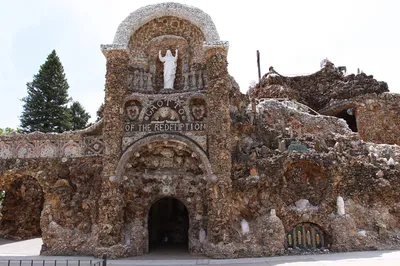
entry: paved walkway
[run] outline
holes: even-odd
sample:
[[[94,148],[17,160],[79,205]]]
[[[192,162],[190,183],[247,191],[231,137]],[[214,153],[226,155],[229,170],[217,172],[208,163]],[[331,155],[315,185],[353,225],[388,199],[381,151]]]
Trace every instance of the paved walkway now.
[[[288,256],[259,258],[237,259],[215,260],[198,256],[194,257],[187,254],[182,256],[178,252],[170,254],[162,253],[151,253],[144,256],[126,259],[114,260],[109,260],[106,265],[110,266],[115,265],[115,266],[132,265],[138,266],[161,265],[177,266],[180,265],[207,265],[242,266],[246,265],[257,266],[340,266],[353,266],[357,265],[370,266],[400,266],[400,251],[370,251],[368,252],[335,253],[318,255]],[[57,266],[62,266],[67,265],[65,260],[69,260],[68,266],[78,265],[78,260],[81,260],[80,266],[88,266],[91,259],[93,263],[99,260],[92,257],[41,256],[38,256],[42,242],[41,239],[34,239],[23,241],[12,241],[0,239],[0,266],[8,266],[8,259],[15,260],[10,266],[44,265],[42,259],[49,261],[46,265],[50,266],[55,264],[50,262],[52,260],[57,260]],[[32,264],[31,260],[36,260]]]

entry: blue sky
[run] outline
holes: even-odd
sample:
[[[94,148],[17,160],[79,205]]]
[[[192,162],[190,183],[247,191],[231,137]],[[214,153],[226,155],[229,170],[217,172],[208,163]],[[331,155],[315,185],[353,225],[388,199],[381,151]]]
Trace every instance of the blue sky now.
[[[246,92],[251,82],[257,80],[256,50],[260,50],[262,73],[266,73],[270,65],[283,75],[307,74],[318,71],[320,62],[323,58],[327,58],[338,66],[347,66],[348,72],[355,73],[358,68],[380,80],[387,81],[391,92],[400,93],[400,81],[398,75],[400,56],[399,12],[400,8],[400,1],[392,0],[371,1],[367,0],[339,0],[331,1],[323,0],[235,1],[186,0],[178,2],[198,7],[211,16],[222,39],[230,42],[228,59],[230,74],[239,82],[242,92]],[[162,1],[122,0],[64,0],[18,0],[12,1],[0,0],[0,127],[18,127],[23,103],[19,100],[26,95],[26,85],[38,71],[48,55],[53,49],[57,51],[65,70],[70,87],[69,96],[80,102],[95,119],[97,109],[104,100],[105,66],[105,59],[100,50],[100,44],[111,44],[117,27],[130,13],[143,6]]]

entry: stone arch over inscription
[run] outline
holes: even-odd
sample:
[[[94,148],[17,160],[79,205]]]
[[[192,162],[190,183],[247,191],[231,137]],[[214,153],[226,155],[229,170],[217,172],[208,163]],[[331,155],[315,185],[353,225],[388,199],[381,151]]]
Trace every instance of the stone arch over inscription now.
[[[162,3],[154,5],[150,5],[139,9],[133,12],[120,24],[114,37],[113,45],[128,47],[130,38],[135,32],[138,29],[143,25],[154,19],[166,16],[172,16],[188,20],[199,28],[200,28],[204,35],[207,42],[217,41],[219,40],[219,36],[215,26],[210,16],[197,8],[177,3]]]
[[[208,177],[212,175],[211,165],[207,156],[205,152],[195,143],[191,140],[183,136],[171,134],[156,134],[141,139],[131,145],[124,153],[121,157],[118,164],[116,172],[116,178],[117,182],[121,182],[123,179],[122,177],[124,173],[124,167],[129,159],[142,147],[145,145],[149,145],[154,142],[164,141],[168,143],[175,143],[178,145],[184,145],[193,152],[194,156],[197,156],[201,162],[205,173]]]

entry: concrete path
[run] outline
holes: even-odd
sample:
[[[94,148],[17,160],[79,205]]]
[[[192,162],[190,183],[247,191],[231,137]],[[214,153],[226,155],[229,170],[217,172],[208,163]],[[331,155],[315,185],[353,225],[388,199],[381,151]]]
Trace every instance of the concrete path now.
[[[42,239],[40,238],[31,239],[22,241],[16,241],[8,240],[1,238],[0,239],[0,256],[36,256],[40,254],[40,250],[42,245]]]
[[[164,265],[176,266],[181,265],[207,265],[242,266],[246,265],[257,266],[340,266],[353,266],[357,265],[370,266],[400,266],[400,251],[371,251],[367,252],[335,253],[318,255],[289,256],[258,258],[217,260],[205,258],[200,256],[191,256],[187,254],[182,256],[177,253],[172,254],[160,253],[148,254],[144,256],[126,259],[114,260],[109,260],[106,265],[113,266],[122,266],[133,265],[137,266]],[[66,260],[69,260],[68,266],[77,266],[80,259],[79,265],[84,266],[89,266],[90,259],[94,263],[99,262],[99,260],[92,257],[45,256],[39,256],[40,247],[42,243],[41,239],[34,239],[23,241],[12,241],[0,239],[0,266],[29,266],[36,266],[40,265],[50,266],[55,265],[53,260],[57,260],[57,266],[67,266]],[[8,260],[14,261],[8,265]],[[44,258],[47,262],[43,263]]]

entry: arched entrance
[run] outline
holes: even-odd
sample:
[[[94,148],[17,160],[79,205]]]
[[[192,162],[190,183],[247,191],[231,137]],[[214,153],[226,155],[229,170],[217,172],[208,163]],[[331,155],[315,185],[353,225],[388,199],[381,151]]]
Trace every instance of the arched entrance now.
[[[182,202],[172,197],[165,197],[155,202],[151,207],[149,211],[148,220],[149,246],[149,251],[170,250],[188,251],[188,241],[189,219],[188,211]]]
[[[124,218],[127,232],[126,241],[132,248],[140,249],[141,253],[154,252],[154,247],[159,248],[167,247],[174,249],[184,247],[177,252],[182,253],[198,254],[202,252],[202,243],[198,241],[200,232],[207,229],[207,181],[212,173],[210,164],[204,151],[191,140],[183,136],[171,134],[159,134],[146,137],[132,144],[121,157],[117,170],[115,182],[120,182],[124,189],[126,204]],[[176,228],[179,223],[173,223],[174,219],[186,222],[180,228],[184,230],[178,234]],[[167,238],[163,238],[165,234],[167,230]],[[180,203],[177,199],[183,200]]]
[[[32,177],[25,176],[20,178],[17,178],[7,185],[2,188],[5,190],[0,190],[1,194],[0,201],[0,236],[9,239],[14,239],[18,240],[23,239],[27,239],[41,236],[40,219],[43,207],[44,195],[42,189],[37,180]]]

